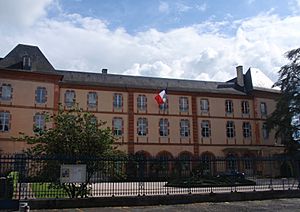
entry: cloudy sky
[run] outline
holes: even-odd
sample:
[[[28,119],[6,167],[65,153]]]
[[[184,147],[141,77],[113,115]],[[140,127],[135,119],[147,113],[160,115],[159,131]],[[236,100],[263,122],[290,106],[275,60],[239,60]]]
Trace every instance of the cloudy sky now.
[[[56,69],[74,70],[94,72],[100,72],[102,68],[108,68],[110,73],[190,79],[225,81],[235,76],[235,67],[242,64],[246,70],[250,67],[259,69],[273,81],[276,81],[279,68],[287,62],[284,57],[284,53],[289,50],[300,47],[300,0],[173,0],[63,0],[0,0],[0,57],[3,57],[19,43],[34,45],[38,46]]]

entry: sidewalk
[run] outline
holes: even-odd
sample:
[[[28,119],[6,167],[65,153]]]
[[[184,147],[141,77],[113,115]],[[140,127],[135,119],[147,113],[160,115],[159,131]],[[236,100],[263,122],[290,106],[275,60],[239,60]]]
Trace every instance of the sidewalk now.
[[[163,211],[186,211],[199,212],[197,211],[206,212],[232,212],[257,211],[261,211],[265,212],[269,211],[276,212],[295,212],[300,211],[300,198],[294,198],[290,199],[278,199],[259,201],[252,201],[234,202],[212,203],[200,203],[176,205],[168,205],[150,206],[128,207],[116,207],[94,208],[66,209],[39,210],[29,210],[34,212],[54,212],[58,211],[69,212],[99,212],[97,211],[106,212],[137,212],[144,211],[142,212]]]

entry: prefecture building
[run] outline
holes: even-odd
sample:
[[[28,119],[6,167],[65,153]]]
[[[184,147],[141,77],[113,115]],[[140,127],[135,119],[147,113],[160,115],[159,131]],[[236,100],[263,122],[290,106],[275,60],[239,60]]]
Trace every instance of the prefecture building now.
[[[118,148],[130,154],[140,154],[153,157],[168,157],[166,158],[201,156],[205,157],[232,156],[236,157],[253,156],[268,156],[282,152],[283,148],[279,140],[275,140],[273,132],[266,129],[265,120],[276,107],[275,99],[280,95],[277,90],[260,88],[253,86],[251,68],[244,75],[242,66],[236,67],[237,77],[227,82],[216,82],[119,75],[109,74],[107,69],[102,69],[102,73],[76,72],[72,71],[56,70],[36,46],[18,45],[0,61],[0,150],[4,153],[17,153],[28,147],[26,143],[12,139],[20,133],[32,134],[35,127],[41,128],[51,127],[51,123],[45,123],[44,112],[52,113],[57,111],[60,103],[67,109],[77,104],[86,111],[91,111],[98,120],[105,120],[117,138],[116,144]],[[167,89],[167,102],[159,106],[154,97],[163,89]]]

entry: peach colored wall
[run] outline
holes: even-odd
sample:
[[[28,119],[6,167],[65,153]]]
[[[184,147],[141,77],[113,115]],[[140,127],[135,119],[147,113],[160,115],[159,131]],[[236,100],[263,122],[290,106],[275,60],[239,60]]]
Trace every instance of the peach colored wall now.
[[[208,151],[212,152],[215,156],[223,156],[226,145],[248,145],[255,144],[255,133],[254,110],[253,105],[256,105],[257,116],[260,120],[255,121],[259,124],[259,136],[260,144],[265,145],[275,145],[274,132],[271,132],[269,139],[264,140],[262,136],[262,125],[265,118],[260,115],[260,102],[266,102],[269,115],[276,106],[275,100],[264,98],[256,98],[254,101],[250,99],[209,97],[199,96],[196,98],[198,116],[197,121],[199,137],[199,154]],[[133,96],[134,100],[133,104],[134,108],[134,133],[135,152],[142,150],[148,151],[153,156],[164,150],[171,152],[173,156],[177,156],[181,152],[186,151],[194,153],[192,119],[191,96],[181,95],[168,95],[169,108],[165,113],[161,112],[154,98],[156,94],[146,93],[145,94],[136,92]],[[10,102],[1,103],[1,110],[9,111],[12,116],[11,124],[12,128],[9,132],[0,132],[0,149],[5,149],[6,152],[16,152],[21,150],[27,146],[24,143],[11,141],[11,136],[17,136],[20,131],[30,135],[33,133],[33,117],[35,113],[44,111],[41,107],[45,107],[45,110],[51,112],[54,106],[54,84],[42,82],[7,79],[0,79],[0,83],[12,84],[13,90],[13,96],[10,107]],[[128,92],[119,92],[88,89],[74,89],[60,88],[60,102],[64,104],[64,94],[66,90],[74,90],[76,94],[76,102],[79,102],[79,106],[85,110],[91,110],[99,120],[106,121],[108,127],[112,128],[112,119],[115,117],[122,117],[124,125],[124,134],[116,140],[123,145],[118,145],[119,149],[127,151],[128,131]],[[44,105],[35,105],[35,90],[37,86],[47,87],[47,103]],[[137,136],[137,118],[144,117],[148,119],[148,136]],[[159,136],[159,120],[162,118],[168,118],[170,125],[169,129],[170,135],[166,137]],[[181,138],[179,124],[181,119],[188,119],[190,122],[190,137]],[[97,92],[98,98],[98,103],[97,108],[91,109],[87,107],[87,96],[88,92]],[[202,138],[201,131],[201,120],[209,120],[211,125],[211,138]],[[123,109],[116,111],[113,108],[113,97],[114,93],[123,93]],[[147,97],[147,112],[142,112],[137,110],[137,97],[140,93]],[[231,139],[227,139],[226,132],[226,124],[227,120],[231,120],[235,122],[235,128],[236,136]],[[251,122],[252,137],[244,140],[242,125],[243,121]],[[188,97],[189,107],[189,111],[184,113],[180,113],[179,108],[179,97]],[[233,99],[234,110],[234,114],[226,117],[225,110],[225,99]],[[209,114],[201,114],[200,107],[200,98],[204,98],[209,100]],[[250,115],[243,116],[241,110],[241,102],[244,100],[249,101],[250,111]],[[219,146],[208,146],[210,145],[221,145]],[[276,144],[280,144],[279,140]]]
[[[5,104],[6,103],[10,104],[10,103],[15,106],[35,106],[35,91],[38,86],[47,88],[47,102],[44,104],[36,104],[36,106],[46,107],[50,107],[53,108],[53,104],[54,100],[53,101],[54,91],[54,84],[42,82],[19,80],[4,79],[0,79],[0,84],[4,83],[7,84],[11,84],[11,85],[13,89],[12,100],[10,101],[1,101],[1,99],[0,98],[0,102]]]
[[[79,107],[84,109],[85,110],[95,111],[108,112],[112,112],[113,110],[113,97],[115,93],[119,93],[123,95],[123,109],[115,111],[118,112],[127,112],[127,108],[128,102],[127,104],[128,98],[128,94],[124,92],[120,92],[104,91],[100,90],[72,89],[61,88],[60,91],[60,103],[62,103],[62,105],[66,105],[64,104],[65,98],[65,92],[68,90],[74,90],[76,95],[76,96],[75,100]],[[90,92],[96,92],[98,97],[98,104],[96,109],[89,109],[87,105],[87,94]]]
[[[202,96],[201,97],[197,97],[197,114],[203,116],[225,117],[231,117],[248,118],[253,118],[253,101],[249,99],[244,99],[224,98],[218,98]],[[208,99],[209,103],[209,112],[207,113],[203,113],[201,112],[200,101],[202,99]],[[225,101],[227,100],[232,100],[233,104],[233,114],[228,115],[226,116],[225,109]],[[241,105],[242,101],[248,101],[249,103],[249,107],[250,111],[249,115],[242,114]]]

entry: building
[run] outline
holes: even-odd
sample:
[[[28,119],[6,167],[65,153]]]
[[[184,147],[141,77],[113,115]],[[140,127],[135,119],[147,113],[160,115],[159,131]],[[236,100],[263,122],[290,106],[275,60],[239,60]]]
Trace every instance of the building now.
[[[107,69],[102,69],[102,73],[92,73],[56,70],[36,46],[23,45],[19,44],[6,56],[0,60],[0,84],[1,88],[0,111],[0,149],[6,153],[18,153],[28,146],[25,142],[15,141],[11,137],[16,137],[20,131],[32,135],[34,127],[45,128],[44,110],[51,113],[57,110],[60,102],[67,109],[77,103],[86,111],[92,111],[96,118],[107,122],[118,139],[116,143],[120,149],[130,154],[140,154],[147,156],[168,158],[200,156],[205,157],[230,156],[238,157],[249,156],[267,156],[282,152],[283,148],[280,142],[274,139],[274,132],[268,132],[265,125],[266,118],[275,108],[275,99],[280,93],[276,90],[260,88],[253,86],[250,68],[244,75],[242,66],[236,67],[237,77],[227,82],[215,82],[158,78],[109,74]],[[167,88],[167,102],[159,107],[154,98],[160,90]]]

